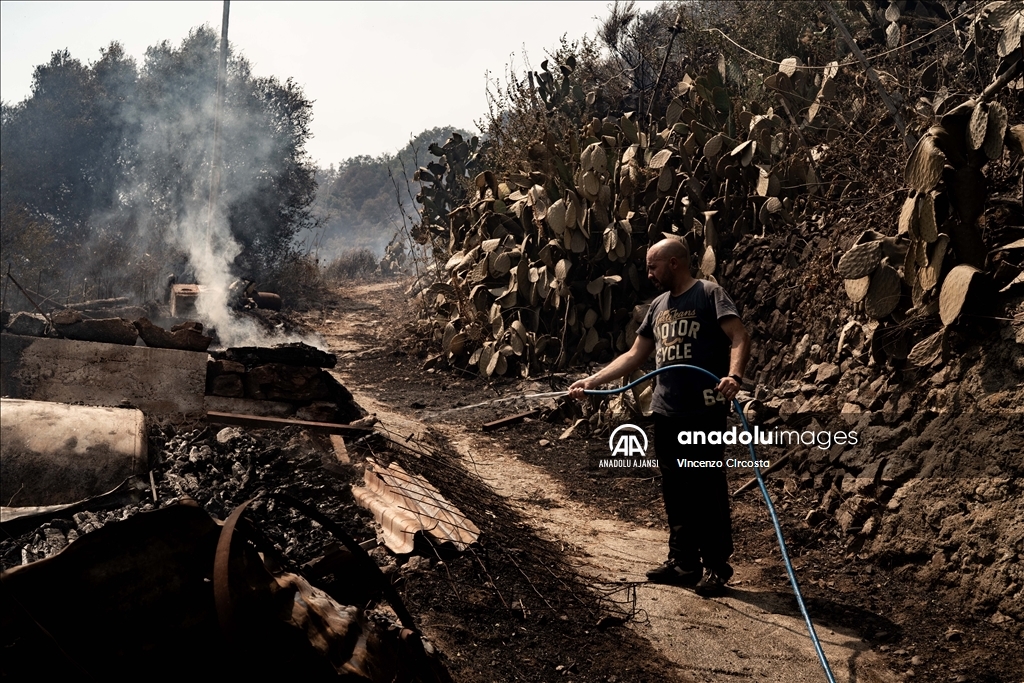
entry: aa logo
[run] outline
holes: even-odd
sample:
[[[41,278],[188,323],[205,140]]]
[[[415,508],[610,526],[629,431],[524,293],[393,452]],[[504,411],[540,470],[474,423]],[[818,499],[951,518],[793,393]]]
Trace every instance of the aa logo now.
[[[645,457],[648,444],[648,438],[645,432],[634,424],[626,423],[614,429],[609,438],[609,447],[613,457],[617,456],[626,458],[637,457],[641,458]]]

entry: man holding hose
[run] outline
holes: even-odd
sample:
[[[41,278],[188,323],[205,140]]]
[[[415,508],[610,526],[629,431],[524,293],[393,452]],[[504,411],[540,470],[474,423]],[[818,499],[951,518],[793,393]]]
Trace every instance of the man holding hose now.
[[[658,367],[677,364],[700,366],[721,378],[716,387],[703,373],[682,369],[658,374],[652,403],[655,425],[655,447],[662,476],[662,488],[670,532],[668,561],[646,573],[651,582],[693,587],[696,593],[706,597],[722,595],[733,572],[728,560],[733,551],[728,489],[724,467],[687,466],[687,461],[723,461],[724,444],[681,445],[681,432],[724,432],[730,403],[736,395],[750,354],[750,338],[733,301],[719,285],[692,277],[688,247],[680,240],[664,239],[649,248],[646,261],[648,278],[664,292],[653,301],[631,349],[594,374],[572,384],[568,395],[581,400],[585,391],[630,374],[643,365],[654,350]]]

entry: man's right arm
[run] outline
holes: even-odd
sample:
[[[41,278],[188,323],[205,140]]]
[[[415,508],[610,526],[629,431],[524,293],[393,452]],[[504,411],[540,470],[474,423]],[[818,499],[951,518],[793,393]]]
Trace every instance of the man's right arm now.
[[[594,374],[572,384],[569,389],[569,396],[576,399],[581,399],[584,395],[584,390],[595,388],[608,382],[628,375],[641,366],[648,358],[655,347],[654,339],[638,335],[631,349],[617,357],[608,365]]]

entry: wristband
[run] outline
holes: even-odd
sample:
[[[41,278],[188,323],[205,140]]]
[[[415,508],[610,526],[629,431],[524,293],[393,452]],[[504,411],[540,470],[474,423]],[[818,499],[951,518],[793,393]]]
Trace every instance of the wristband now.
[[[734,374],[729,375],[729,377],[733,379],[738,383],[736,384],[742,385],[742,377],[738,375]]]

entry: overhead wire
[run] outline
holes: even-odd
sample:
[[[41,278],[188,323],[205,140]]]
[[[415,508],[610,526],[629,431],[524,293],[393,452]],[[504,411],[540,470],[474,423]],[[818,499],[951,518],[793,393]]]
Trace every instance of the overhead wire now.
[[[922,35],[899,46],[871,56],[865,56],[868,61],[876,60],[891,54],[905,50],[908,46],[923,40],[946,28],[971,13],[969,12],[962,12],[934,29]],[[772,59],[759,54],[740,44],[720,29],[716,27],[711,27],[704,30],[708,32],[716,32],[739,49],[762,61],[781,66],[784,62]],[[799,69],[812,70],[825,70],[833,67],[828,65],[820,66],[801,65]],[[837,64],[841,67],[855,64],[856,60],[850,59]],[[981,4],[979,3],[972,8],[972,12]]]

